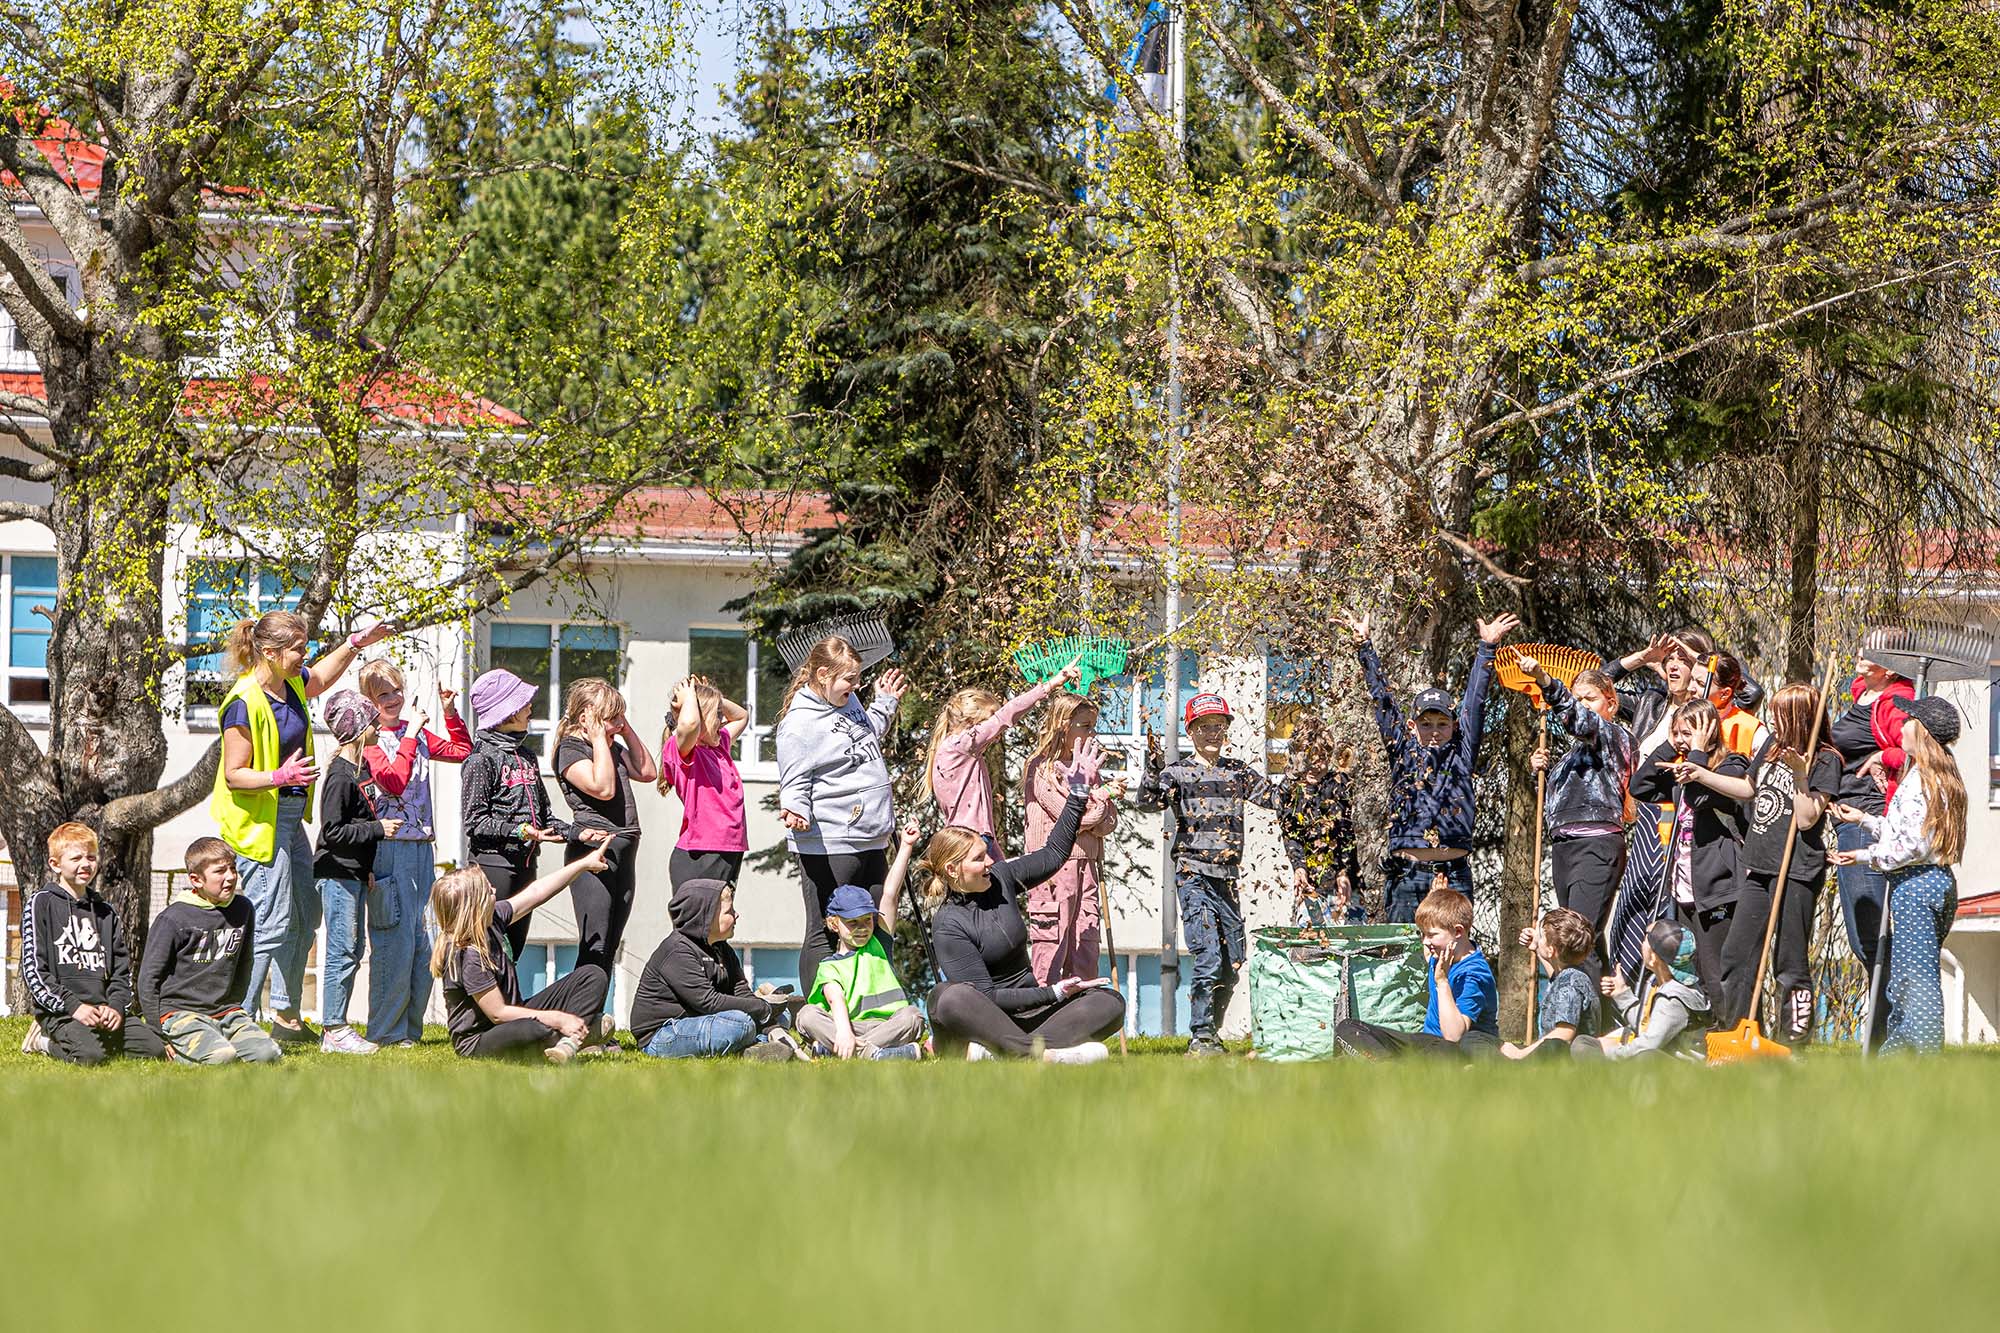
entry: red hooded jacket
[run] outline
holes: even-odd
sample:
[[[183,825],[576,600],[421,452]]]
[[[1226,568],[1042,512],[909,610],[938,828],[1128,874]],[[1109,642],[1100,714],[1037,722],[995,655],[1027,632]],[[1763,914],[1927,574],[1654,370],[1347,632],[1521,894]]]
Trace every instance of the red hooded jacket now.
[[[1893,677],[1871,707],[1871,732],[1880,752],[1886,779],[1885,801],[1893,795],[1907,758],[1900,744],[1904,715],[1890,702],[1895,699],[1910,700],[1916,698],[1913,682],[1901,677]],[[1851,685],[1851,696],[1858,699],[1866,688],[1863,679],[1858,676]]]

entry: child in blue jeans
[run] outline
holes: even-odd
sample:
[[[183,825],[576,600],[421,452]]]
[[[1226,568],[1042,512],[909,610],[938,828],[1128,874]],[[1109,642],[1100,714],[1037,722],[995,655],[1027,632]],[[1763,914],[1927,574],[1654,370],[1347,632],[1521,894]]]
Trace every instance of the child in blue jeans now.
[[[378,819],[364,776],[363,754],[376,740],[377,707],[356,691],[341,689],[328,696],[322,707],[322,719],[340,748],[321,783],[318,843],[313,868],[326,930],[322,980],[322,1052],[357,1055],[375,1054],[379,1045],[360,1036],[348,1022],[348,1010],[376,898],[373,869],[378,844],[401,826],[401,819]]]
[[[1407,719],[1389,689],[1370,637],[1371,619],[1366,616],[1347,618],[1390,766],[1390,808],[1385,890],[1389,922],[1412,922],[1436,875],[1442,874],[1450,886],[1470,899],[1474,891],[1469,862],[1475,816],[1473,775],[1483,734],[1483,715],[1497,644],[1520,623],[1518,617],[1504,614],[1494,620],[1476,622],[1480,641],[1468,674],[1464,695],[1456,705],[1447,691],[1432,686],[1417,693]]]
[[[1136,793],[1136,804],[1145,809],[1169,808],[1173,816],[1172,847],[1184,945],[1194,961],[1190,993],[1190,1056],[1200,1057],[1224,1053],[1216,1031],[1226,1012],[1246,953],[1243,921],[1236,888],[1244,842],[1243,805],[1246,800],[1275,811],[1281,802],[1279,790],[1241,760],[1221,756],[1232,714],[1227,701],[1215,693],[1201,693],[1188,701],[1183,720],[1195,755],[1165,766],[1157,741],[1148,735],[1147,772]]]

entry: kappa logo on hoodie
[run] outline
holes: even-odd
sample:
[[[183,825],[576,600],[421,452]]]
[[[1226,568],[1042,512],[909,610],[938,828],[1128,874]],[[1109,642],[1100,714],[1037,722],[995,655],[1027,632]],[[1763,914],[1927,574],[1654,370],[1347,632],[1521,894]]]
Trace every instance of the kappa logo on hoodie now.
[[[108,968],[108,954],[94,918],[79,914],[69,918],[56,942],[57,964],[90,973],[105,973]]]

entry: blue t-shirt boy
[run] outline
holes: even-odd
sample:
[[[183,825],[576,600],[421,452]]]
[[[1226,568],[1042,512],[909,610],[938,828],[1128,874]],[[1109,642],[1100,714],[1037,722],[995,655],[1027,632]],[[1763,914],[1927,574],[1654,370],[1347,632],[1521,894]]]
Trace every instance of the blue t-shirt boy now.
[[[1491,968],[1484,954],[1475,948],[1448,968],[1448,981],[1459,1011],[1471,1022],[1470,1030],[1497,1039],[1497,988]],[[1432,1037],[1442,1037],[1434,970],[1427,968],[1428,1006],[1422,1032]]]

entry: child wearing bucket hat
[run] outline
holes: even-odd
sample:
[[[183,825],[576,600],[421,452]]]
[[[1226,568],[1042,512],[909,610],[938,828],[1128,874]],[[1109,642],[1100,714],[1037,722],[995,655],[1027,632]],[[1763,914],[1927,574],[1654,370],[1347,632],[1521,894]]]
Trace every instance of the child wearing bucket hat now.
[[[1872,845],[1827,853],[1835,865],[1860,865],[1887,873],[1889,927],[1877,948],[1887,948],[1883,1015],[1870,1015],[1884,1033],[1883,1049],[1940,1050],[1944,1040],[1944,1017],[1939,948],[1956,915],[1957,897],[1953,871],[1964,850],[1967,798],[1962,778],[1948,748],[1961,734],[1961,717],[1949,701],[1933,696],[1917,699],[1896,699],[1892,705],[1902,716],[1901,742],[1907,762],[1883,815],[1872,815],[1845,803],[1833,807],[1837,819],[1859,825],[1874,841]]]
[[[1281,806],[1279,789],[1241,760],[1222,755],[1233,712],[1220,694],[1205,692],[1191,697],[1184,710],[1184,727],[1195,753],[1168,766],[1155,737],[1148,733],[1146,773],[1137,790],[1134,802],[1142,809],[1162,809],[1171,812],[1171,847],[1184,946],[1194,960],[1190,994],[1190,1057],[1224,1053],[1218,1034],[1246,956],[1244,925],[1236,886],[1244,845],[1244,801],[1275,811]]]
[[[380,841],[398,831],[403,821],[378,817],[364,771],[364,752],[375,743],[378,708],[356,690],[341,689],[328,696],[322,706],[322,720],[340,748],[321,781],[318,838],[313,868],[326,933],[321,984],[323,1017],[321,1052],[367,1056],[376,1052],[379,1044],[362,1038],[348,1022],[348,1008],[367,937],[373,886],[372,868]]]
[[[1390,923],[1411,923],[1435,876],[1442,874],[1449,886],[1471,899],[1473,895],[1470,855],[1475,817],[1474,772],[1483,735],[1484,707],[1493,676],[1496,645],[1521,622],[1512,614],[1477,623],[1479,641],[1461,699],[1455,702],[1446,690],[1432,686],[1417,693],[1407,717],[1390,691],[1370,635],[1370,616],[1346,617],[1391,770],[1385,893]]]
[[[501,667],[480,674],[471,688],[470,703],[477,728],[472,753],[464,763],[462,773],[462,817],[472,861],[485,871],[497,898],[507,900],[534,880],[540,844],[601,840],[553,815],[536,754],[521,744],[528,729],[538,687]],[[516,957],[526,944],[532,912],[524,912],[510,920],[505,934]]]

